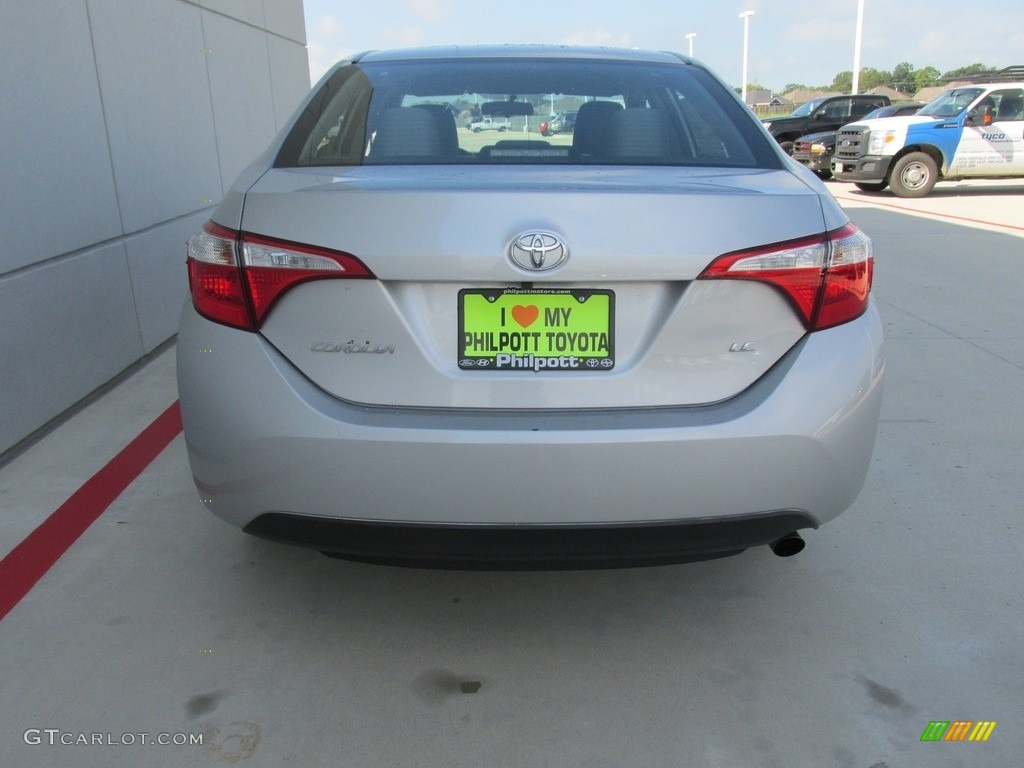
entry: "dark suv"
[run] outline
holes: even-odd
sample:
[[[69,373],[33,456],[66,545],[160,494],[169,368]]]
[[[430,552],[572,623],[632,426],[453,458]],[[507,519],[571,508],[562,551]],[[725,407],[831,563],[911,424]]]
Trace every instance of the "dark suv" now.
[[[869,112],[880,107],[889,105],[891,101],[888,96],[875,94],[861,94],[823,97],[806,102],[794,110],[788,117],[768,118],[762,121],[764,125],[786,152],[792,154],[794,141],[802,136],[813,133],[838,130],[841,126],[861,118]]]
[[[795,141],[791,153],[792,157],[812,170],[822,179],[832,178],[831,162],[835,149],[838,130],[832,130],[802,136]],[[918,102],[881,107],[870,112],[859,119],[870,119],[908,115],[916,113],[923,105]]]

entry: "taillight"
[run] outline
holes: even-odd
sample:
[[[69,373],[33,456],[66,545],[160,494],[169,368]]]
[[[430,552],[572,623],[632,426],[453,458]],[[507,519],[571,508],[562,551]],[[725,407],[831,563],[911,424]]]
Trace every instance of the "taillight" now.
[[[761,281],[779,288],[791,302],[808,330],[815,331],[835,326],[855,319],[866,310],[873,277],[873,252],[871,240],[851,223],[826,234],[725,255],[713,262],[698,279],[739,279]]]
[[[345,253],[231,230],[210,221],[188,243],[188,268],[193,304],[200,314],[216,322],[246,330],[255,330],[261,325],[269,310],[281,295],[295,285],[311,280],[337,278],[373,278],[372,273],[355,257]]]
[[[238,233],[208,221],[202,229],[189,240],[187,265],[193,304],[199,314],[219,323],[249,330],[255,328],[244,289],[235,246]]]

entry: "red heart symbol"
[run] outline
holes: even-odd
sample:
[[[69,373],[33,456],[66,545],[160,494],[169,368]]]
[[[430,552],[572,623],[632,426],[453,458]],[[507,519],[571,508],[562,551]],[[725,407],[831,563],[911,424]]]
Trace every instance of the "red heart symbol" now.
[[[524,306],[522,305],[515,305],[511,310],[512,317],[523,328],[529,327],[539,317],[539,308],[535,305]]]

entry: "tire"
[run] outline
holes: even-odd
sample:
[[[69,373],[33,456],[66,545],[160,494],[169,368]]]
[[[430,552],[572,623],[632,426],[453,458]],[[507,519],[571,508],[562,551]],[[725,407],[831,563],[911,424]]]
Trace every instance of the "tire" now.
[[[472,132],[477,133],[481,132],[481,129],[479,128],[471,128]]]
[[[820,179],[824,181],[831,179],[833,174],[830,170],[819,170],[814,172],[818,177]]]
[[[793,152],[794,146],[794,142],[789,140],[779,141],[780,148],[787,154],[791,156]]]
[[[868,192],[880,192],[888,186],[888,181],[882,181],[880,182],[854,182],[854,185],[860,190]]]
[[[498,129],[500,134],[506,132],[507,128],[505,127],[501,127]]]
[[[889,178],[890,187],[895,195],[902,198],[918,198],[926,196],[933,188],[938,178],[938,170],[935,162],[930,155],[923,152],[912,152],[903,156],[893,165]]]

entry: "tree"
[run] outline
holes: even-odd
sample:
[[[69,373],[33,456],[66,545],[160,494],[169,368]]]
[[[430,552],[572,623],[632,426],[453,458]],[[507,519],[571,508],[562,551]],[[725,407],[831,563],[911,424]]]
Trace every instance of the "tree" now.
[[[931,66],[927,66],[914,72],[914,87],[913,94],[925,88],[934,86],[938,84],[941,74],[937,68]]]
[[[830,86],[830,90],[837,91],[843,93],[849,93],[852,89],[852,79],[853,75],[852,70],[838,73]]]
[[[807,85],[800,83],[790,83],[785,85],[781,92],[781,93],[786,94],[798,89],[803,90],[808,89]]]
[[[897,90],[903,93],[913,94],[919,89],[916,85],[915,72],[914,67],[908,62],[901,62],[894,67],[892,74],[892,86]]]
[[[890,72],[882,71],[872,68],[866,67],[860,70],[859,85],[859,89],[863,92],[880,87],[892,85],[893,76]],[[852,87],[852,73],[851,75],[851,89]]]
[[[979,63],[975,63],[970,65],[946,72],[942,75],[941,79],[945,81],[955,80],[960,77],[970,75],[987,73],[996,71],[996,67],[992,67]]]

